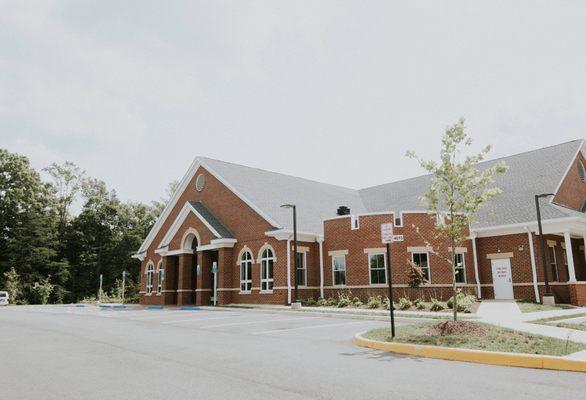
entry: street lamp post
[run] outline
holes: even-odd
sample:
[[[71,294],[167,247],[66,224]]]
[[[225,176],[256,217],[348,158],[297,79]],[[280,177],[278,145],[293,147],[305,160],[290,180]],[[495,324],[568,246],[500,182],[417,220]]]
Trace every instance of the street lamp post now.
[[[541,245],[541,252],[543,269],[545,288],[545,292],[543,297],[542,295],[542,303],[546,302],[545,297],[547,297],[550,302],[553,298],[553,296],[550,289],[547,271],[547,266],[546,251],[545,240],[543,234],[540,208],[539,199],[555,195],[551,193],[547,193],[545,194],[541,194],[535,195],[535,203],[537,216],[538,228],[540,237]]]
[[[291,208],[293,211],[293,230],[294,252],[294,303],[297,304],[298,302],[298,255],[297,228],[296,206],[293,204],[284,204],[280,207],[287,208]]]

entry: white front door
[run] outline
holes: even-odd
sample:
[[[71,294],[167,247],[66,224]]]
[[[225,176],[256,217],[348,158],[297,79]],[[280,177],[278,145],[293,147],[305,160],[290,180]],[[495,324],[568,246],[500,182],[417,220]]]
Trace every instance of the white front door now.
[[[513,291],[512,275],[511,270],[510,259],[491,259],[494,294],[495,299],[500,300],[511,300],[514,298]]]

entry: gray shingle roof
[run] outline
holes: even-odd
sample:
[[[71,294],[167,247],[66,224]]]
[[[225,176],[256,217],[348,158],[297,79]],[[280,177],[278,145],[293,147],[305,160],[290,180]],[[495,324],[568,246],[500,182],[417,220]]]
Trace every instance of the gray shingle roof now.
[[[236,238],[231,231],[221,223],[221,222],[210,210],[206,208],[204,204],[200,202],[189,202],[192,206],[212,227],[220,234],[220,238],[231,238],[229,239]]]
[[[338,206],[344,205],[349,207],[353,214],[369,212],[424,210],[419,199],[427,190],[431,177],[427,175],[358,190],[317,182],[305,179],[202,157],[199,157],[203,165],[211,168],[258,208],[285,229],[292,229],[292,212],[279,206],[285,203],[297,204],[298,214],[298,231],[303,232],[322,233],[322,219],[335,217]],[[573,158],[583,143],[582,139],[565,143],[494,160],[479,163],[478,168],[486,168],[502,160],[510,167],[506,174],[497,176],[495,184],[503,190],[502,194],[488,203],[480,212],[474,227],[479,228],[535,221],[533,194],[552,192],[557,188]],[[551,204],[544,200],[542,208],[543,220],[571,216],[584,216],[581,213]]]
[[[210,167],[257,207],[286,229],[292,229],[292,214],[291,210],[279,207],[283,204],[292,203],[297,206],[298,216],[298,232],[322,233],[322,219],[334,216],[338,207],[342,205],[350,207],[353,212],[362,213],[368,211],[364,208],[359,194],[356,190],[254,168],[230,163],[208,158],[199,157],[203,164]]]
[[[495,185],[504,192],[496,198],[491,200],[479,212],[474,227],[479,228],[528,222],[535,220],[534,194],[554,192],[562,179],[568,167],[582,144],[582,139],[498,159],[480,163],[476,166],[481,169],[487,168],[500,161],[504,161],[509,167],[507,173],[495,177]],[[427,175],[405,180],[360,190],[362,199],[368,211],[393,210],[423,210],[419,199],[427,190],[431,177]],[[577,214],[571,210],[552,205],[548,201],[542,200],[542,215],[543,219],[559,218]]]

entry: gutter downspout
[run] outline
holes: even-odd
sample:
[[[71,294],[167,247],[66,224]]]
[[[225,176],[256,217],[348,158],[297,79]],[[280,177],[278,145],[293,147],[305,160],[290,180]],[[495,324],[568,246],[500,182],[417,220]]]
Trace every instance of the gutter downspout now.
[[[287,257],[287,292],[288,304],[291,304],[291,252],[291,238],[287,239],[287,253],[286,251]]]
[[[320,297],[324,299],[324,274],[323,253],[323,238],[319,239],[318,238],[319,249],[319,253],[320,273]]]
[[[479,282],[478,261],[477,257],[476,240],[476,234],[472,234],[471,236],[473,255],[475,278],[477,289],[477,297],[478,299],[482,298],[480,282]]]
[[[533,240],[531,230],[527,227],[526,227],[528,235],[529,247],[530,250],[531,264],[533,281],[534,291],[537,304],[538,303],[540,302],[540,298],[537,278],[535,258]]]

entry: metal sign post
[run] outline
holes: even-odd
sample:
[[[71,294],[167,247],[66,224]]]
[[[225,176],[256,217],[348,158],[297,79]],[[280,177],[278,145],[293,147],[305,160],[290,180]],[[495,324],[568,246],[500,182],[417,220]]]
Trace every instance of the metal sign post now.
[[[125,283],[126,273],[127,272],[123,271],[122,276],[122,280],[121,295],[121,299],[122,305],[124,305],[125,289]]]
[[[381,237],[382,243],[386,244],[387,266],[388,283],[389,305],[391,325],[391,335],[393,339],[395,337],[395,333],[394,310],[393,303],[392,280],[391,257],[390,247],[390,243],[392,243],[394,238],[393,233],[393,223],[387,223],[385,224],[381,224]]]
[[[214,287],[214,296],[213,305],[216,306],[217,302],[217,275],[218,269],[217,262],[213,262],[212,268]]]

